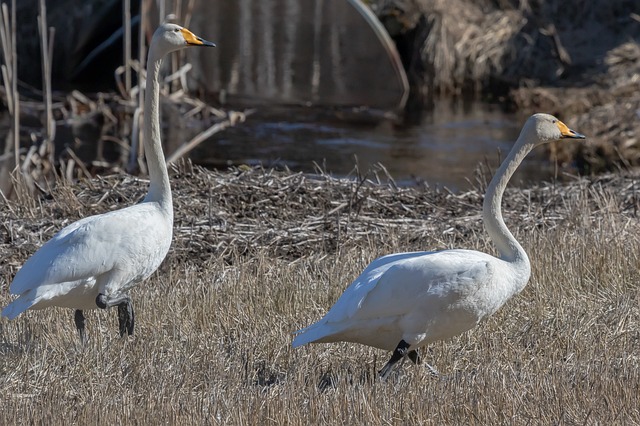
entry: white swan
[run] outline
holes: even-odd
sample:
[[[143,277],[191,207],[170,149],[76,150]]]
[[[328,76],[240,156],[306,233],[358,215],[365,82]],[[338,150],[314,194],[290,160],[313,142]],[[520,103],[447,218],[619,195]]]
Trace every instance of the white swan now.
[[[119,210],[84,218],[64,228],[32,255],[18,272],[10,286],[10,293],[21,296],[3,309],[2,315],[11,319],[28,309],[38,309],[54,306],[75,308],[75,323],[82,341],[86,340],[83,310],[118,306],[119,324],[121,337],[126,332],[131,336],[134,326],[134,313],[128,291],[155,271],[166,256],[172,239],[173,211],[170,184],[161,144],[159,117],[159,85],[158,76],[162,58],[170,52],[189,46],[216,46],[196,36],[188,30],[173,24],[163,24],[154,32],[148,56],[144,124],[145,150],[150,182],[148,193],[142,203]]]
[[[531,269],[527,254],[506,227],[501,214],[501,201],[506,186],[512,175],[526,155],[537,145],[565,138],[584,139],[584,136],[571,130],[562,122],[549,114],[535,114],[527,120],[513,148],[496,173],[488,187],[483,206],[483,219],[486,230],[499,251],[499,258],[478,251],[453,249],[436,252],[415,252],[394,254],[375,259],[345,291],[325,316],[316,323],[296,332],[293,347],[310,343],[348,341],[393,351],[391,358],[379,373],[382,378],[387,376],[395,363],[407,356],[415,363],[419,362],[417,349],[432,342],[456,336],[472,328],[495,312],[508,300],[523,289],[529,280]]]

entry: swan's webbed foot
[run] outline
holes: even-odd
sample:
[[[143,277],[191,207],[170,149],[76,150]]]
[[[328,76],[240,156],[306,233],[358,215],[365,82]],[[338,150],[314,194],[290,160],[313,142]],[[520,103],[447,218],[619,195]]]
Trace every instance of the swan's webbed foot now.
[[[410,344],[403,340],[401,340],[393,352],[391,358],[383,368],[378,373],[381,379],[386,379],[395,364],[409,354],[416,351],[408,351]],[[416,354],[417,357],[417,351]]]
[[[123,337],[125,332],[129,335],[133,335],[134,330],[135,316],[132,303],[129,299],[128,301],[123,302],[118,305],[118,312],[119,328],[120,336]]]
[[[85,329],[85,317],[82,310],[78,309],[75,312],[74,319],[76,327],[78,331],[81,342],[83,345],[87,343],[87,341]]]

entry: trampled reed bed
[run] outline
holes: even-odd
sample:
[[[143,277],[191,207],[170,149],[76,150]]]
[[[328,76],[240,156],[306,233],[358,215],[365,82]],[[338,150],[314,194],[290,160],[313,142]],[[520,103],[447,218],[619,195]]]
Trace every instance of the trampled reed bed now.
[[[318,319],[371,259],[393,251],[458,247],[492,250],[480,222],[481,190],[456,195],[424,188],[395,188],[390,185],[254,169],[211,172],[183,165],[174,169],[173,183],[176,211],[174,245],[162,268],[132,293],[138,314],[136,334],[130,338],[117,337],[115,312],[89,311],[88,346],[80,347],[71,319],[72,310],[54,309],[28,313],[11,322],[0,319],[0,424],[158,424],[640,424],[640,329],[637,177],[612,175],[594,179],[579,178],[566,185],[545,185],[526,190],[508,189],[504,204],[506,221],[530,255],[534,272],[528,287],[486,323],[456,339],[431,345],[423,356],[443,374],[434,379],[427,369],[405,363],[384,383],[375,376],[389,354],[355,344],[312,345],[292,350],[290,332]],[[145,182],[119,177],[91,181],[74,187],[58,185],[47,200],[29,204],[20,200],[2,207],[0,305],[9,301],[7,286],[22,261],[64,224],[83,216],[133,202],[144,192]]]

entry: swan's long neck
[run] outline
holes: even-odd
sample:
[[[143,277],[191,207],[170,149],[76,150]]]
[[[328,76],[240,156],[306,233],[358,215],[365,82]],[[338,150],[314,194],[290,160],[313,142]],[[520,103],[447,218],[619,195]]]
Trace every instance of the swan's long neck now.
[[[144,142],[145,154],[150,180],[150,187],[144,202],[157,202],[163,210],[172,217],[172,198],[169,178],[162,148],[159,118],[159,72],[162,61],[162,57],[155,54],[152,45],[148,58],[144,118]]]
[[[527,254],[505,225],[501,210],[501,204],[504,191],[511,177],[524,158],[534,148],[534,143],[528,141],[524,134],[521,134],[513,148],[495,174],[488,187],[483,204],[483,216],[484,226],[498,250],[502,259],[523,270],[528,275],[530,271],[530,266]]]

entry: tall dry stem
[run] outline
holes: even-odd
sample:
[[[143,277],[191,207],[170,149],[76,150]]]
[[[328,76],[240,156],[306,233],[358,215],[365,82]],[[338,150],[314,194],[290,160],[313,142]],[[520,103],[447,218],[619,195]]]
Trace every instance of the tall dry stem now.
[[[19,95],[17,87],[17,66],[16,41],[16,1],[12,0],[10,13],[6,3],[2,3],[0,22],[0,40],[4,61],[4,63],[1,68],[2,72],[3,83],[7,97],[8,111],[11,118],[12,126],[7,136],[6,143],[5,153],[9,154],[10,147],[13,147],[13,164],[9,162],[10,155],[7,155],[0,166],[0,189],[3,193],[3,198],[10,196],[13,188],[13,184],[10,175],[14,169],[19,164],[20,144],[20,137],[19,133],[20,123],[20,112]]]
[[[131,8],[130,0],[123,0],[123,16],[124,36],[123,40],[124,46],[124,56],[123,60],[125,69],[125,92],[128,97],[130,96],[132,84],[131,77],[131,36],[131,15],[130,6]]]
[[[43,158],[48,157],[50,164],[54,165],[54,147],[53,143],[55,138],[55,121],[53,116],[52,103],[51,65],[53,49],[53,41],[55,33],[55,29],[50,27],[47,31],[46,0],[40,0],[39,5],[38,28],[39,28],[41,49],[42,71],[42,77],[44,98],[45,110],[45,136],[40,149],[40,156]]]

